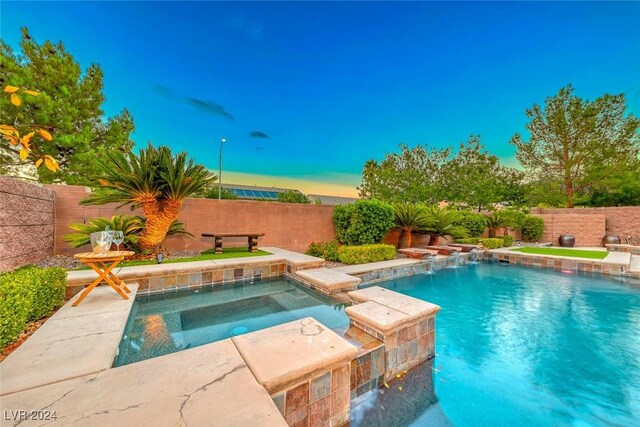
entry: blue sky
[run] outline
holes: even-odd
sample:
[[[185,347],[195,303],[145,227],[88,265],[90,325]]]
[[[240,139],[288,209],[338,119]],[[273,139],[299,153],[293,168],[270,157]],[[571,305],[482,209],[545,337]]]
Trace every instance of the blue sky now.
[[[82,65],[100,63],[105,75],[106,113],[111,115],[126,107],[132,112],[136,123],[135,142],[143,146],[148,141],[186,151],[206,166],[217,169],[219,139],[225,135],[224,168],[227,180],[250,184],[293,185],[311,193],[354,194],[366,159],[379,159],[402,144],[456,145],[470,134],[480,134],[486,147],[510,165],[515,165],[514,150],[507,142],[514,133],[524,131],[525,109],[571,82],[580,96],[593,98],[605,93],[626,93],[630,112],[640,116],[640,2],[609,3],[579,2],[562,3],[362,2],[296,3],[242,2],[53,2],[39,3],[2,1],[0,34],[5,41],[17,47],[21,26],[27,26],[36,40],[60,40]],[[252,131],[264,132],[269,138],[250,137]]]

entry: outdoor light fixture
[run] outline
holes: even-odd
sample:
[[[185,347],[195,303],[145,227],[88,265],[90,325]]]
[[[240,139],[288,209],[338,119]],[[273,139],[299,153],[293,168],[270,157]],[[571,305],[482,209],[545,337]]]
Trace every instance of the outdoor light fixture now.
[[[160,264],[161,264],[164,259],[164,253],[159,253],[156,255],[157,263]]]
[[[222,137],[221,140],[219,158],[219,174],[218,181],[219,179],[218,190],[219,190],[218,199],[221,200],[221,189],[222,161],[222,157],[223,145],[226,141],[226,138]]]

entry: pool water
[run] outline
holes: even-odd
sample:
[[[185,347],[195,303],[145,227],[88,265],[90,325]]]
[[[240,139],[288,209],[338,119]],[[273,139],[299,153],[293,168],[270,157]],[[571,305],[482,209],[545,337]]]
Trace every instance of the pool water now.
[[[347,330],[348,320],[341,303],[283,278],[217,286],[205,286],[198,288],[136,297],[124,334],[114,366],[120,366],[228,338],[234,336],[266,328],[310,316],[334,330]]]
[[[640,284],[636,281],[608,278],[595,278],[573,272],[569,274],[549,270],[483,263],[385,282],[378,285],[442,306],[436,321],[436,359],[419,367],[417,373],[360,397],[352,405],[352,426],[625,426],[640,425]]]

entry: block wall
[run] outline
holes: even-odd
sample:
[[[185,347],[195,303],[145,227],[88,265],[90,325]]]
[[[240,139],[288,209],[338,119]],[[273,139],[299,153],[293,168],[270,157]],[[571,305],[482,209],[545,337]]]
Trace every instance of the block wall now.
[[[0,271],[8,271],[30,263],[37,262],[53,254],[54,238],[54,196],[53,192],[41,186],[21,181],[4,176],[0,176]]]

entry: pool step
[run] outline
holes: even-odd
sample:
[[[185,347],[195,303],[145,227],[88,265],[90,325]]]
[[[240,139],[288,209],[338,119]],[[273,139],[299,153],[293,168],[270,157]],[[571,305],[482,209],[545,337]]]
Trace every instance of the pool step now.
[[[325,293],[330,294],[346,290],[355,289],[361,281],[361,279],[333,269],[323,268],[315,268],[317,269],[299,270],[295,272],[295,276],[313,287]]]

